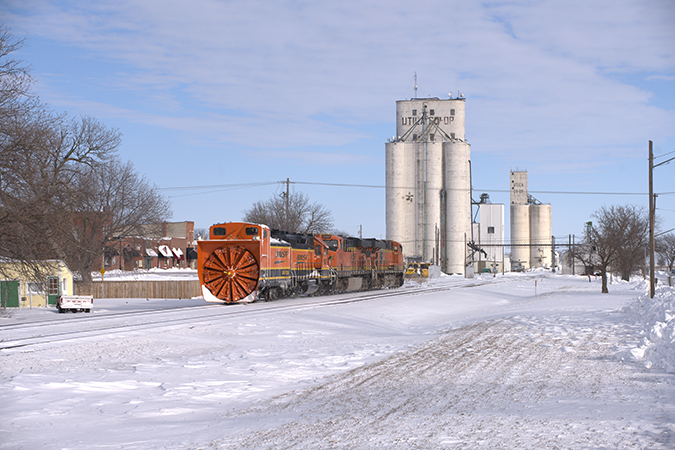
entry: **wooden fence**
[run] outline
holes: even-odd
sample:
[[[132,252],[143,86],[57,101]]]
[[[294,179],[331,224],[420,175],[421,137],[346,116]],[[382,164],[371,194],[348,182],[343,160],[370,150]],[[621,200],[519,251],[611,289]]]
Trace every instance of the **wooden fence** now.
[[[93,282],[88,284],[76,283],[74,287],[75,295],[92,295],[96,298],[177,298],[181,299],[199,297],[202,295],[199,280],[168,280],[166,281],[115,281]]]

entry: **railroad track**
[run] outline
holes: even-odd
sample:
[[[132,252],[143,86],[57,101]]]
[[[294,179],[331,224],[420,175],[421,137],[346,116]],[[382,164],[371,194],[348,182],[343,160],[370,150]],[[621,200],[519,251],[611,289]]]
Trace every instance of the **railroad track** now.
[[[57,318],[50,320],[27,321],[16,323],[0,324],[0,334],[6,330],[20,329],[30,327],[47,327],[55,325],[62,325],[70,323],[95,322],[105,320],[112,317],[119,318],[123,317],[128,318],[145,315],[171,313],[181,310],[200,308],[218,308],[219,305],[204,304],[200,305],[183,306],[163,308],[155,308],[147,310],[118,311],[114,312],[103,312],[95,310],[95,314],[78,314],[72,315],[68,313],[64,315],[58,314],[54,311]]]
[[[113,313],[85,315],[80,318],[65,321],[55,320],[1,325],[0,330],[0,354],[12,351],[25,351],[56,343],[131,332],[208,322],[220,319],[228,319],[240,316],[247,317],[291,311],[341,305],[402,296],[419,295],[450,290],[511,281],[512,280],[485,280],[477,279],[469,283],[463,280],[451,283],[411,286],[401,288],[317,297],[306,297],[277,300],[273,302],[231,305],[210,305],[157,309],[142,311],[128,311]]]

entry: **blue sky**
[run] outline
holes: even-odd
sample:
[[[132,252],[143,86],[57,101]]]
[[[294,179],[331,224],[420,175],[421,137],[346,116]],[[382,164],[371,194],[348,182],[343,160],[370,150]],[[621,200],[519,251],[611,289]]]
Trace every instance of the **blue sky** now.
[[[418,78],[418,96],[446,97],[459,91],[466,97],[466,139],[471,143],[474,198],[487,191],[494,203],[509,203],[509,170],[528,170],[530,192],[540,201],[553,204],[553,232],[558,240],[582,233],[583,225],[600,206],[614,204],[648,205],[648,141],[653,140],[658,162],[675,156],[675,110],[675,5],[672,0],[600,0],[479,2],[370,0],[330,2],[297,1],[135,0],[87,1],[7,0],[0,2],[0,20],[27,43],[17,55],[31,65],[35,92],[56,111],[92,116],[124,135],[120,154],[172,201],[175,221],[193,220],[198,228],[240,219],[251,203],[280,193],[286,188],[277,182],[291,179],[291,189],[303,192],[332,211],[337,229],[355,236],[362,225],[364,236],[385,237],[384,145],[395,132],[395,100],[412,98],[415,72]],[[662,231],[675,227],[675,161],[654,169]]]

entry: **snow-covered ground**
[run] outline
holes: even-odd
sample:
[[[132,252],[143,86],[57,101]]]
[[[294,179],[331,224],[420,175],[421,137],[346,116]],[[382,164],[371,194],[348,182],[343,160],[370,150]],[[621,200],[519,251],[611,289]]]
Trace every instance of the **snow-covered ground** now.
[[[356,294],[327,297],[330,304],[315,298],[229,306],[204,306],[201,300],[96,299],[95,313],[58,315],[53,309],[22,310],[0,320],[0,345],[21,337],[54,334],[63,340],[0,350],[0,449],[81,449],[104,448],[145,449],[276,449],[280,448],[421,449],[601,449],[675,449],[675,290],[660,283],[655,299],[647,299],[645,281],[610,284],[610,294],[601,294],[599,281],[542,272],[472,279],[446,277],[428,282],[424,293],[413,283],[384,293],[406,294],[341,304],[340,300],[358,298]],[[158,321],[149,323],[148,309]]]

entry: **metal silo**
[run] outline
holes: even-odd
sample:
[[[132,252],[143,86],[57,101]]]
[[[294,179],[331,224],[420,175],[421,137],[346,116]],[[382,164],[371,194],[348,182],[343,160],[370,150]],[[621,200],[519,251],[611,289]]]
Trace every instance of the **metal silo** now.
[[[552,263],[552,231],[551,208],[551,204],[532,204],[530,207],[530,220],[529,224],[530,230],[530,259],[531,267],[539,267],[550,268]]]
[[[529,246],[530,242],[530,205],[526,204],[510,204],[511,249],[511,261],[512,269],[521,268],[525,270],[530,269],[530,250]]]

